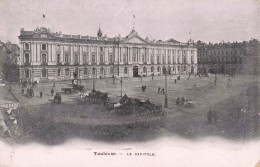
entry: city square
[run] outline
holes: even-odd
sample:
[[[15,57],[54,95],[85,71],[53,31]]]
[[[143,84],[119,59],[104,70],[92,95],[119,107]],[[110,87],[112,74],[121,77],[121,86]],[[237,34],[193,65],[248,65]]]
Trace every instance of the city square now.
[[[255,100],[259,100],[257,97],[259,93],[259,80],[252,76],[242,76],[230,77],[217,74],[217,76],[201,77],[193,75],[189,77],[189,75],[180,75],[180,80],[177,80],[178,75],[167,76],[167,90],[165,87],[165,76],[130,78],[122,78],[122,95],[126,94],[128,97],[144,100],[148,99],[153,103],[163,106],[163,110],[168,114],[164,117],[159,119],[159,123],[155,123],[150,127],[157,126],[152,131],[156,131],[157,138],[164,135],[175,136],[173,135],[180,135],[186,138],[198,138],[209,135],[226,137],[226,138],[239,140],[259,135],[259,124],[256,110],[250,109],[250,118],[251,123],[245,127],[240,121],[237,122],[236,114],[246,105],[250,106]],[[131,118],[112,115],[107,110],[105,113],[103,108],[98,106],[91,106],[78,109],[74,102],[80,99],[81,92],[77,91],[70,94],[65,94],[60,90],[64,87],[68,87],[71,83],[70,81],[55,82],[55,88],[52,83],[39,83],[34,89],[34,96],[30,98],[21,93],[22,85],[11,85],[13,93],[19,100],[21,107],[20,112],[25,113],[35,119],[41,115],[49,120],[53,119],[54,125],[60,123],[71,123],[77,126],[89,126],[93,127],[106,126],[126,126],[135,123],[148,123],[156,120],[150,116],[136,117]],[[96,79],[82,80],[81,83],[84,87],[83,93],[92,91],[94,86],[95,90],[108,93],[108,96],[115,101],[119,101],[121,97],[121,78],[115,78],[115,82],[111,77],[104,79]],[[192,106],[185,107],[176,105],[176,100],[183,97],[192,101]],[[207,115],[209,111],[214,111],[218,114],[218,119],[216,123],[212,124],[208,123]],[[61,94],[62,100],[62,104],[53,104],[53,96],[51,96],[51,89]],[[108,141],[133,140],[133,136],[126,134],[124,136],[112,138]],[[95,136],[96,139],[105,140],[111,134],[105,134],[108,136]],[[168,106],[165,108],[165,96],[167,91]],[[158,87],[165,88],[164,94],[160,91],[158,94]],[[141,135],[137,136],[144,139],[148,137],[147,134]],[[145,93],[141,90],[142,85],[146,85]],[[40,99],[40,91],[44,93]],[[87,130],[84,134],[89,138]],[[40,141],[43,142],[52,143],[52,141]],[[217,78],[216,86],[214,83],[215,78]],[[246,128],[245,133],[242,128]],[[73,135],[68,132],[68,136]],[[54,106],[61,106],[60,108]],[[150,134],[155,135],[154,132]]]

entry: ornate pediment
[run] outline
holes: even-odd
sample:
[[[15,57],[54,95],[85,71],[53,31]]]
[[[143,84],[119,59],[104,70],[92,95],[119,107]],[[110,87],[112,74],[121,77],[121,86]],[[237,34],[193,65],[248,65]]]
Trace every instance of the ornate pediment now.
[[[141,39],[137,37],[133,37],[129,39],[127,39],[123,42],[129,43],[142,44],[147,44],[147,42],[146,41]]]

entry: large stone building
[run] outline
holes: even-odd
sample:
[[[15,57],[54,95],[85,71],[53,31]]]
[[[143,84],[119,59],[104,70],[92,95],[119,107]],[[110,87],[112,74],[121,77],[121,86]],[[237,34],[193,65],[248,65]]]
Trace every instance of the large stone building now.
[[[33,31],[25,31],[21,28],[20,37],[20,78],[23,79],[43,81],[46,80],[67,80],[73,78],[73,74],[77,74],[78,78],[85,79],[94,77],[96,78],[113,77],[129,77],[159,75],[168,74],[193,73],[197,73],[197,50],[191,39],[186,43],[182,43],[172,39],[167,41],[157,40],[142,39],[134,29],[125,37],[119,37],[109,38],[105,35],[103,36],[100,27],[96,37],[76,35],[68,35],[60,33],[53,33],[45,27],[37,28]]]
[[[198,71],[202,70],[207,72],[220,73],[229,75],[238,74],[258,74],[259,72],[260,49],[260,42],[254,38],[253,40],[241,42],[226,43],[222,42],[222,43],[211,44],[211,43],[207,44],[203,42],[199,41],[197,42],[198,52]]]

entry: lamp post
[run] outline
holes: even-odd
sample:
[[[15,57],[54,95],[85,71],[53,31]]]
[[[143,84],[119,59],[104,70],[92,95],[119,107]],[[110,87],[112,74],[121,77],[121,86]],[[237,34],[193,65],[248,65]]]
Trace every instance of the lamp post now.
[[[215,64],[215,71],[216,69],[215,74],[215,82],[214,82],[216,86],[217,84],[217,70],[218,72],[217,68],[217,64]]]
[[[165,108],[168,108],[168,103],[167,90],[167,72],[165,75]]]
[[[95,90],[95,86],[94,73],[94,69],[93,71],[93,91]]]
[[[120,80],[121,86],[121,98],[122,96],[122,76]]]

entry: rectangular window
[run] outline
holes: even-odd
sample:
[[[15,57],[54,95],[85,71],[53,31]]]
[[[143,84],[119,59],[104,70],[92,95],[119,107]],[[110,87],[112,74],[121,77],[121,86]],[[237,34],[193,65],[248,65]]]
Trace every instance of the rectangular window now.
[[[47,44],[42,44],[42,50],[47,50]]]
[[[43,78],[47,77],[47,70],[46,69],[42,69],[42,76]]]
[[[60,76],[60,74],[61,70],[59,69],[58,68],[57,75]]]
[[[69,76],[69,69],[65,69],[65,76]]]
[[[30,72],[27,68],[25,71],[25,78],[29,78],[30,76]]]

